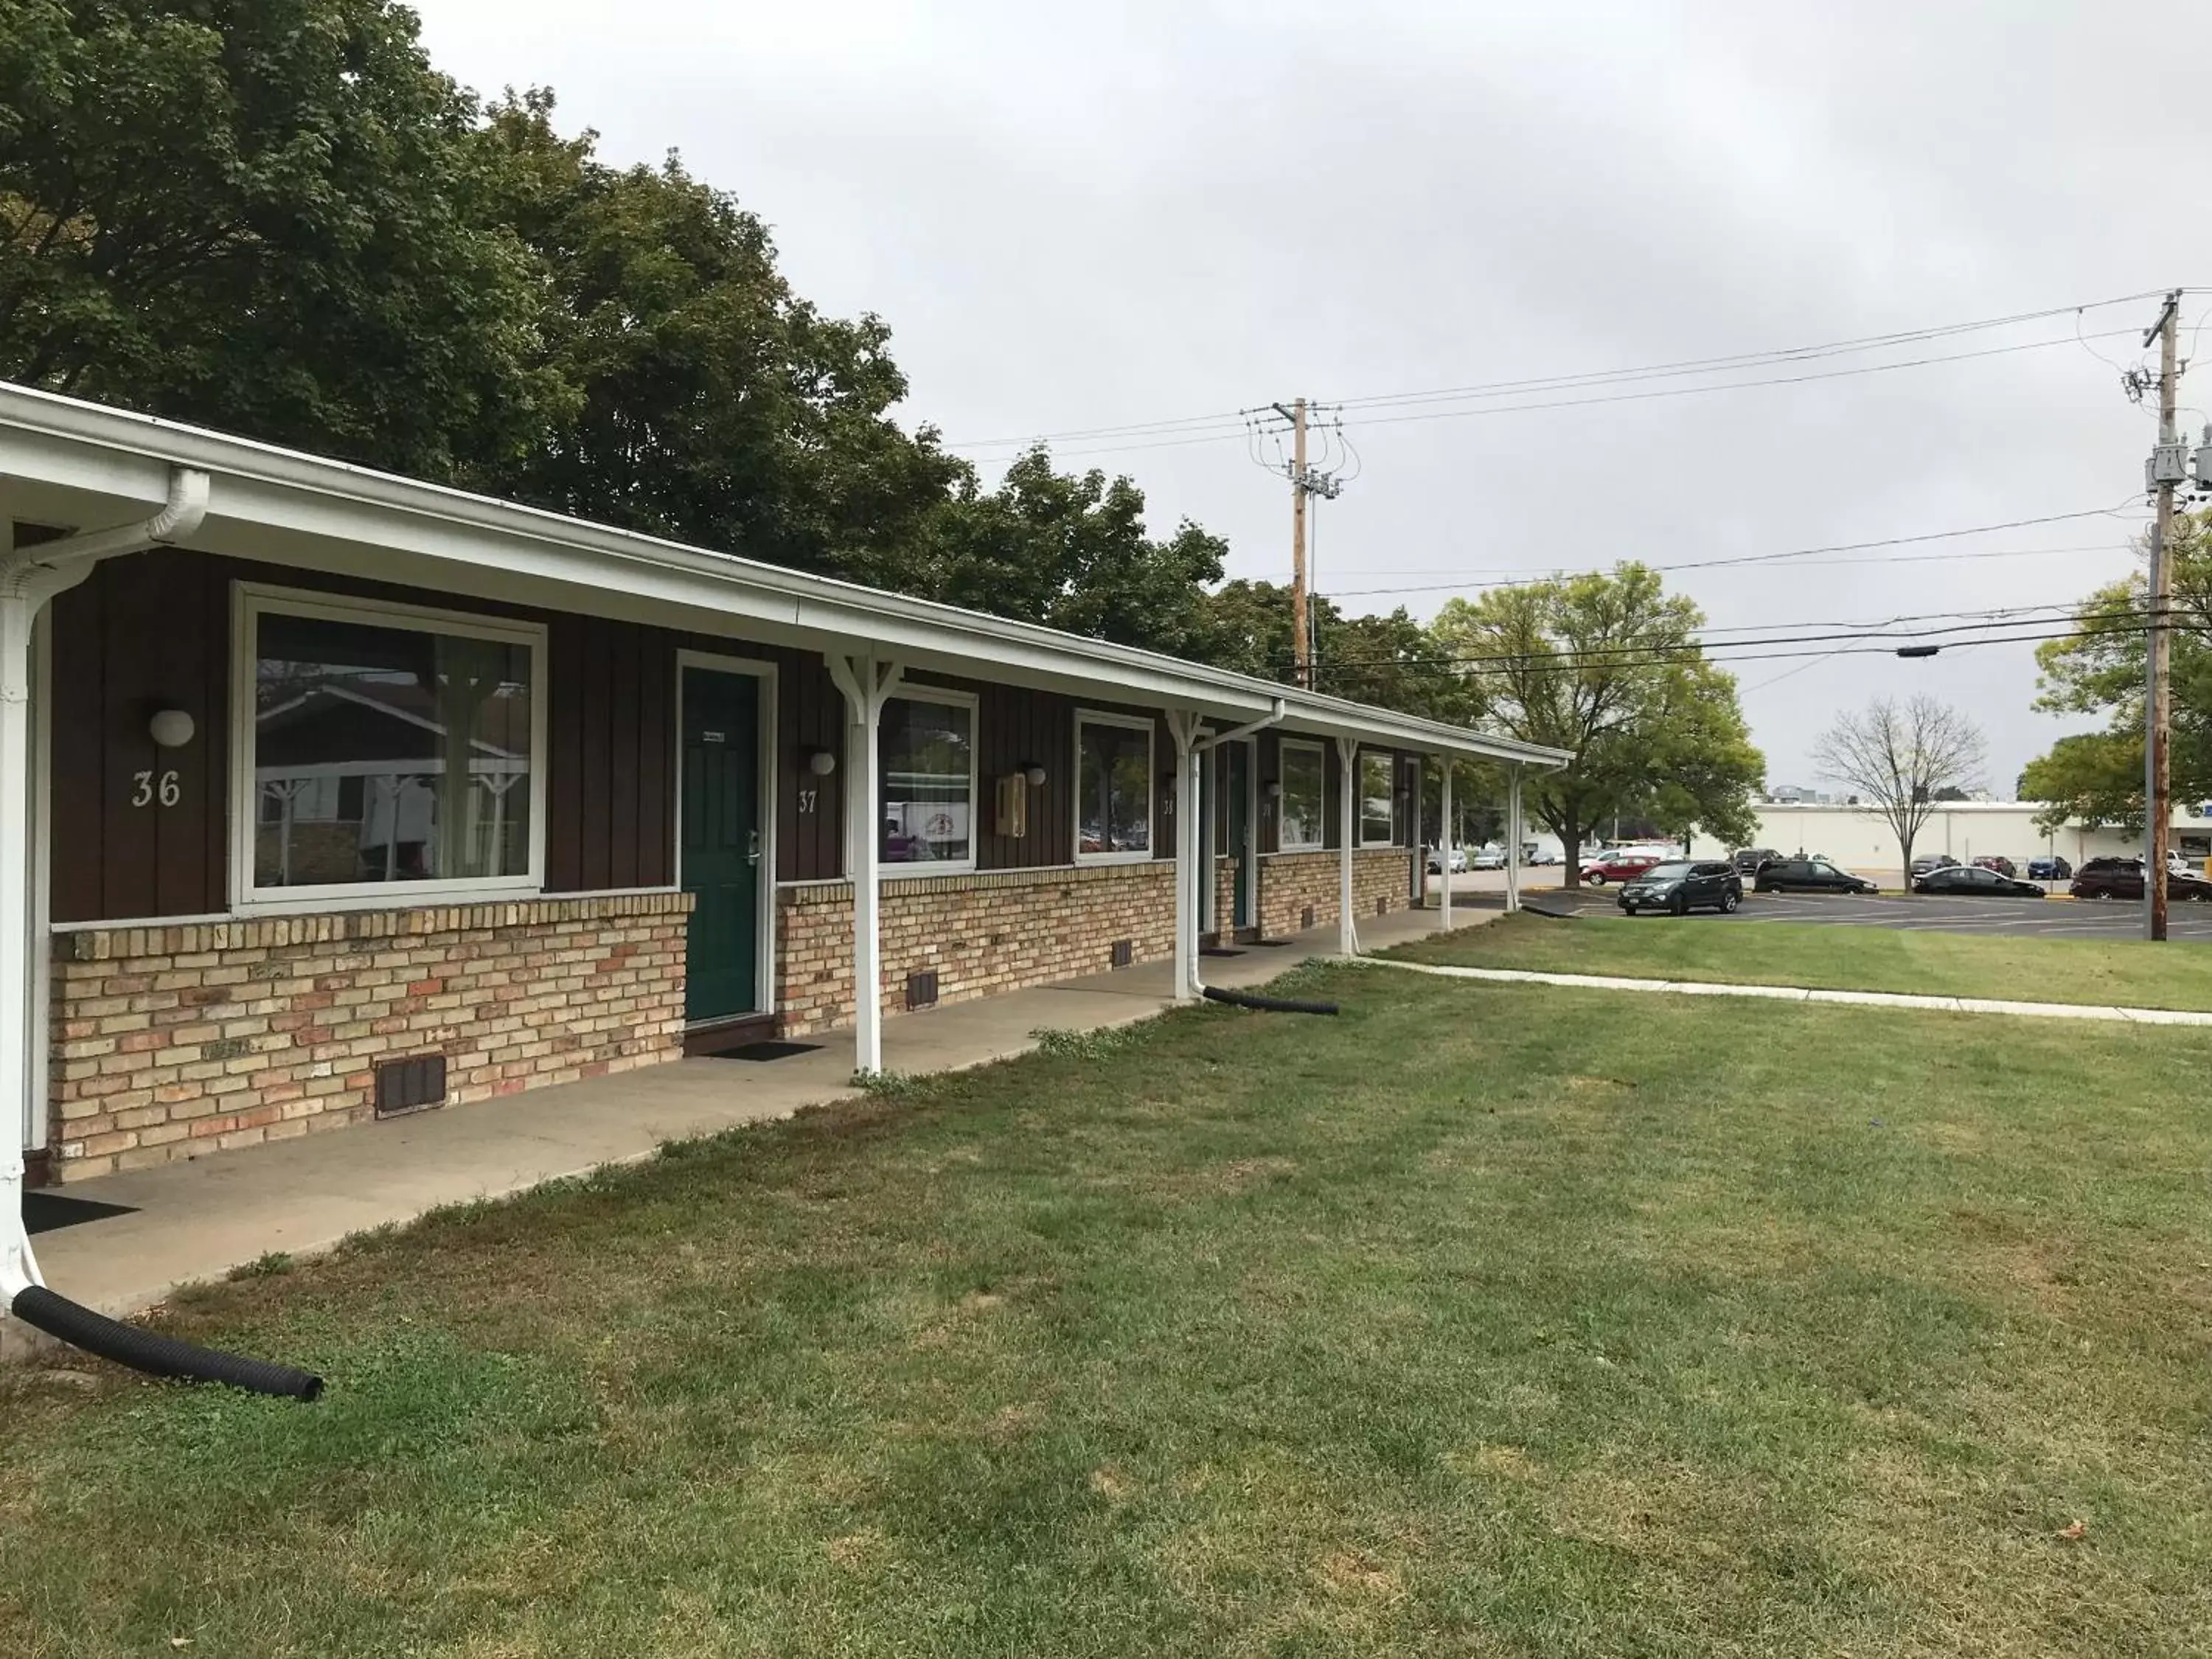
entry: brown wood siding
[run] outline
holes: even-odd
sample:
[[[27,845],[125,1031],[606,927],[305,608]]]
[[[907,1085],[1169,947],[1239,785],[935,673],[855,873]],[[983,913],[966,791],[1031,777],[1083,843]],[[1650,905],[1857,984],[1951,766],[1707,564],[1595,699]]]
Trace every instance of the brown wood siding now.
[[[977,867],[987,870],[1048,866],[1072,863],[1074,851],[1074,702],[1062,695],[988,684],[976,686],[979,699]],[[1045,769],[1045,783],[1028,789],[1027,834],[1018,838],[998,834],[995,803],[998,780],[1019,773],[1032,764]]]
[[[105,562],[84,583],[55,599],[51,621],[51,915],[57,921],[207,914],[227,908],[226,862],[228,630],[227,589],[204,554],[170,553]],[[161,750],[148,734],[150,716],[166,707],[183,709],[194,718],[195,737],[181,749]],[[163,772],[177,773],[178,805],[132,806],[142,770],[156,787]]]
[[[542,622],[549,631],[538,693],[546,702],[546,891],[568,892],[669,885],[675,878],[674,776],[679,648],[775,665],[777,878],[784,882],[834,878],[843,874],[846,710],[820,653],[566,613],[550,613],[173,550],[112,561],[54,603],[52,632],[52,917],[68,922],[220,913],[228,908],[228,748],[231,584],[237,580]],[[1176,824],[1169,804],[1174,744],[1158,711],[987,682],[919,673],[913,679],[977,695],[977,867],[990,870],[1070,865],[1075,843],[1075,718],[1079,707],[1153,720],[1154,856],[1172,857]],[[1046,783],[1031,791],[1026,836],[1000,836],[995,828],[995,781],[1032,763],[1045,768]],[[1277,817],[1263,786],[1279,775],[1278,734],[1261,732],[1254,754],[1262,851],[1278,847]],[[176,769],[183,798],[175,808],[129,806],[136,772]],[[163,706],[193,714],[194,742],[165,756],[147,736],[146,721]],[[1324,743],[1328,845],[1336,846],[1340,786],[1334,743]],[[816,749],[837,756],[836,769],[819,778],[806,765]]]

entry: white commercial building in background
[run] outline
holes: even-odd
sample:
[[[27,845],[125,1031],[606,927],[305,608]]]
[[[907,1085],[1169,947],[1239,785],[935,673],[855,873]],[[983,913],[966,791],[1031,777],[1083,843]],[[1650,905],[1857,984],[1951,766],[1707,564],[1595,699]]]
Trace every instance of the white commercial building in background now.
[[[1966,864],[1984,855],[2001,855],[2024,867],[2030,859],[2057,855],[2077,868],[2091,857],[2141,855],[2142,836],[2121,829],[2069,823],[2051,832],[2039,828],[2035,820],[2045,807],[2036,802],[1958,802],[1935,806],[1913,844],[1915,855],[1948,854]],[[1772,802],[1758,805],[1759,834],[1751,844],[1784,853],[1823,855],[1844,867],[1870,872],[1898,870],[1900,857],[1895,832],[1879,810],[1863,805]],[[2191,802],[2179,806],[2173,817],[2173,847],[2193,862],[2203,863],[2212,855],[2212,803]],[[1697,856],[1720,856],[1732,848],[1701,832],[1692,842]]]

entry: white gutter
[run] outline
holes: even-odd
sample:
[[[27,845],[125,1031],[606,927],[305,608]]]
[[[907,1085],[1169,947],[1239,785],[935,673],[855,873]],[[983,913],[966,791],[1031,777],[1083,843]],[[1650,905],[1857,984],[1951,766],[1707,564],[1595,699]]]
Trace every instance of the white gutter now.
[[[1314,735],[1358,737],[1373,744],[1560,767],[1572,758],[1565,752],[1383,710],[1139,649],[813,575],[264,444],[0,383],[0,480],[11,477],[76,492],[152,494],[155,468],[191,467],[224,475],[223,522],[281,530],[321,544],[413,556],[520,580],[586,587],[631,606],[677,605],[797,632],[830,649],[865,641],[913,665],[959,672],[1025,673],[1114,686],[1128,702],[1194,705],[1237,715],[1285,706],[1284,722]]]
[[[1286,708],[1285,699],[1278,696],[1270,714],[1224,732],[1206,737],[1197,741],[1194,747],[1202,750],[1208,750],[1220,744],[1248,737],[1260,731],[1279,724],[1285,718]]]
[[[31,1102],[33,1065],[43,1062],[46,1043],[34,1027],[31,980],[35,952],[30,912],[31,643],[40,612],[51,598],[82,580],[100,561],[172,544],[193,534],[206,516],[211,485],[206,472],[181,468],[172,470],[165,506],[144,521],[20,548],[0,542],[0,1307],[28,1286],[42,1283],[23,1219],[24,1141]]]

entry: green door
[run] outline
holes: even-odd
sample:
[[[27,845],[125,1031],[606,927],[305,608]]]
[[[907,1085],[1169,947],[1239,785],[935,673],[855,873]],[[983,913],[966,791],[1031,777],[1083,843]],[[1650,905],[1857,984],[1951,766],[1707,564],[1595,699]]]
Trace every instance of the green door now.
[[[683,888],[697,897],[689,925],[686,1015],[694,1023],[757,1012],[761,860],[764,837],[760,816],[759,681],[751,675],[687,665],[682,672],[680,873]]]
[[[1235,928],[1255,926],[1252,902],[1255,873],[1249,819],[1249,770],[1251,747],[1249,740],[1226,744],[1226,826],[1224,854],[1237,860],[1234,879]]]

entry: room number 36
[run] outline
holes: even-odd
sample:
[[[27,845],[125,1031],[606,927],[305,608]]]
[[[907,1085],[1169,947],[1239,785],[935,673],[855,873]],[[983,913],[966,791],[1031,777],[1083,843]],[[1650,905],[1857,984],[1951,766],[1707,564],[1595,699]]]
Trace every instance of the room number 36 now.
[[[146,769],[134,772],[134,787],[130,804],[135,808],[144,808],[157,803],[163,807],[175,806],[180,799],[181,791],[178,772],[173,769],[156,771]]]

